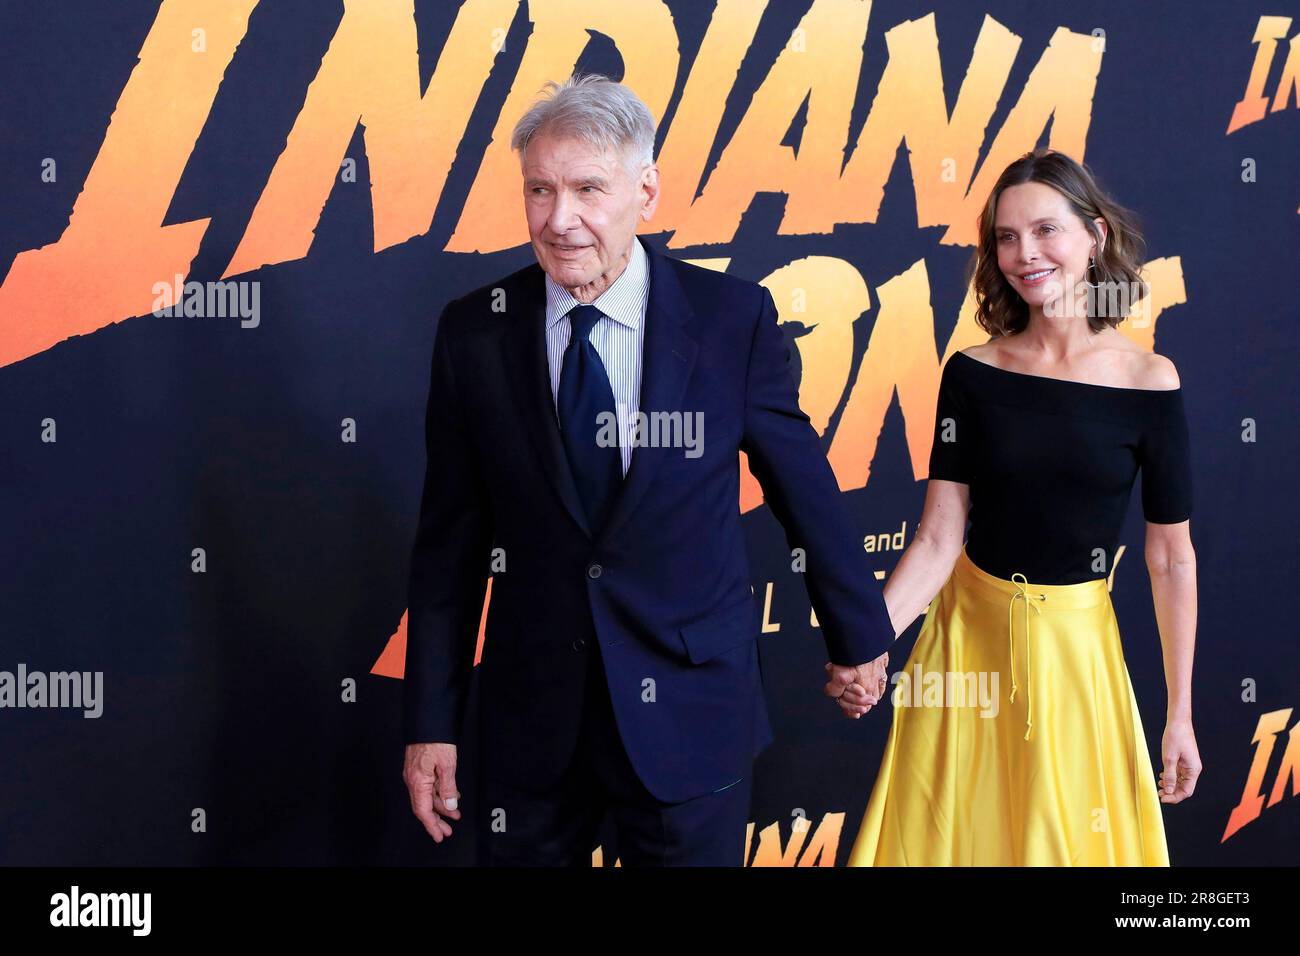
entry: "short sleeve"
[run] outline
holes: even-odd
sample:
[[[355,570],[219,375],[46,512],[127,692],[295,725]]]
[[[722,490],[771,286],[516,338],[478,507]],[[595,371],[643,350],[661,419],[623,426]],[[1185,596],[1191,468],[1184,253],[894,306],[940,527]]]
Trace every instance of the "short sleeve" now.
[[[943,370],[937,403],[934,434],[929,463],[929,478],[969,484],[973,473],[973,456],[975,444],[973,417],[970,412],[965,389],[959,373],[950,357]]]
[[[1188,430],[1181,388],[1159,393],[1143,435],[1140,453],[1140,464],[1142,475],[1142,502],[1144,517],[1149,522],[1161,524],[1179,523],[1190,518],[1192,511],[1192,487]]]

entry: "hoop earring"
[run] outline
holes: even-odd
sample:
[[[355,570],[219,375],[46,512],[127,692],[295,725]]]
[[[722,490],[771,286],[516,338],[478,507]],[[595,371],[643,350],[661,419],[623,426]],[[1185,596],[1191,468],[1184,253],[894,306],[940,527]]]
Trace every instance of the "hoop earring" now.
[[[1091,273],[1096,271],[1095,264],[1095,257],[1090,256],[1089,266],[1085,276],[1084,284],[1091,288],[1095,289],[1100,287],[1101,283],[1089,281],[1088,276]]]

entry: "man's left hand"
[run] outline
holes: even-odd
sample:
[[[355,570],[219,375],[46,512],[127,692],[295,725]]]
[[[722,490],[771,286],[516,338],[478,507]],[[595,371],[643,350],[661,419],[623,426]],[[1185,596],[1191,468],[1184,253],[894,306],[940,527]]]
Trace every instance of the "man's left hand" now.
[[[836,700],[845,716],[855,719],[870,711],[883,697],[888,684],[887,672],[888,652],[873,661],[855,666],[840,665],[828,662],[825,666],[830,679],[823,689],[826,695]]]

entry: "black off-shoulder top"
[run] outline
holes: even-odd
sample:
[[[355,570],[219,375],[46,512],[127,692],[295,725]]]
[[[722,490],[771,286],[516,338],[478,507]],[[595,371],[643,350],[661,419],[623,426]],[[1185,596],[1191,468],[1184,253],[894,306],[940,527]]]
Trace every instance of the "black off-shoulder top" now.
[[[1146,521],[1164,524],[1186,521],[1193,511],[1188,431],[1181,389],[1153,390],[1099,385],[1011,371],[985,363],[959,351],[951,356],[942,373],[928,477],[970,485],[970,524],[966,548],[969,559],[986,572],[1007,579],[1019,571],[1033,584],[1070,584],[1109,576],[1135,478],[1142,471],[1141,505]]]

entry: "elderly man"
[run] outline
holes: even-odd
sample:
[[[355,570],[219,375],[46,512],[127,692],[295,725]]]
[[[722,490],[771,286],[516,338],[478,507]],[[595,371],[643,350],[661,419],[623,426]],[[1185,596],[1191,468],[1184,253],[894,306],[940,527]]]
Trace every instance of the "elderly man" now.
[[[653,216],[659,193],[654,118],[631,90],[603,77],[585,75],[556,86],[517,123],[511,144],[520,154],[525,213],[536,263],[447,304],[436,331],[426,429],[428,463],[412,560],[404,695],[405,779],[415,814],[439,843],[460,819],[457,752],[486,580],[492,570],[493,588],[479,673],[481,757],[475,809],[478,860],[489,865],[590,865],[597,827],[612,810],[618,854],[624,865],[741,865],[754,757],[771,740],[756,642],[760,630],[738,505],[738,453],[743,450],[791,544],[807,553],[807,585],[832,662],[828,696],[858,681],[878,700],[894,628],[815,431],[800,409],[772,295],[755,283],[685,264],[638,240],[635,229]]]

